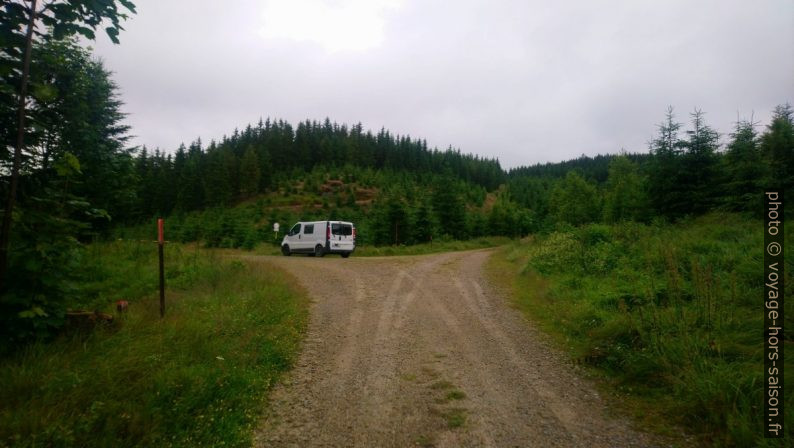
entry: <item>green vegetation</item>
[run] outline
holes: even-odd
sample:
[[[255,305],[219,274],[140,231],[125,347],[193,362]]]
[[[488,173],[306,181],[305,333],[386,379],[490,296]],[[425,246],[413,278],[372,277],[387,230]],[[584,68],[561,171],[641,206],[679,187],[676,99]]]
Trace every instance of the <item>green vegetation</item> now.
[[[487,248],[499,246],[509,243],[510,239],[503,237],[483,237],[464,241],[454,240],[439,241],[431,244],[430,243],[407,246],[363,246],[356,249],[355,256],[384,256],[407,255],[419,255],[442,252],[460,251]]]
[[[4,180],[0,186],[3,203],[0,241],[0,354],[5,346],[49,333],[63,324],[63,303],[70,296],[76,264],[72,262],[78,245],[77,238],[84,238],[109,223],[110,213],[123,218],[125,206],[130,204],[132,156],[124,146],[128,127],[120,123],[123,116],[115,93],[116,87],[102,63],[91,59],[89,52],[78,45],[76,35],[92,41],[99,26],[115,44],[127,13],[135,13],[135,5],[128,0],[96,2],[92,1],[46,2],[7,0],[0,8],[0,139],[3,143],[0,159]]]
[[[446,400],[462,400],[466,398],[466,394],[462,391],[458,390],[452,390],[447,393],[445,397]]]
[[[306,325],[307,301],[286,273],[275,270],[272,266],[221,258],[214,253],[173,244],[166,247],[168,283],[166,317],[160,320],[158,312],[156,244],[117,242],[92,245],[88,251],[84,301],[73,306],[104,307],[114,299],[129,300],[129,311],[118,316],[115,323],[88,332],[69,329],[53,341],[30,344],[0,363],[0,446],[248,446],[269,389],[291,364]]]
[[[394,179],[397,183],[413,183],[432,184],[441,178],[448,189],[436,196],[459,195],[456,185],[460,180],[492,191],[503,182],[505,174],[496,160],[484,159],[450,149],[443,151],[428,148],[424,141],[405,136],[394,136],[384,129],[376,134],[364,130],[360,124],[350,127],[333,123],[328,118],[323,122],[300,122],[296,128],[284,121],[267,119],[216,141],[212,141],[205,147],[199,138],[187,147],[181,145],[173,155],[156,150],[152,153],[143,148],[136,159],[136,169],[140,178],[138,194],[138,211],[140,216],[167,215],[177,211],[189,211],[207,207],[231,205],[259,193],[271,192],[281,189],[290,192],[303,177],[317,167],[333,167],[349,175],[352,168],[399,173]],[[313,191],[315,178],[308,178],[306,190]],[[443,202],[442,208],[451,206],[448,200]]]
[[[356,223],[359,255],[416,254],[489,245],[488,236],[515,238],[555,229],[561,222],[576,226],[599,222],[650,222],[655,219],[676,220],[718,209],[753,213],[761,188],[776,185],[788,190],[794,183],[794,114],[789,104],[777,107],[764,133],[756,133],[753,123],[739,122],[725,152],[720,152],[716,132],[705,123],[703,112],[695,111],[682,139],[671,109],[650,147],[651,154],[586,157],[562,163],[503,171],[497,160],[428,147],[424,140],[330,122],[302,122],[295,127],[281,120],[267,119],[205,146],[198,140],[171,153],[125,148],[128,129],[121,124],[120,104],[109,73],[74,41],[46,40],[35,45],[30,79],[40,88],[35,104],[36,131],[27,142],[21,169],[21,188],[13,218],[6,280],[0,286],[0,351],[10,351],[28,341],[56,333],[64,325],[66,308],[80,298],[80,260],[85,259],[85,242],[117,238],[151,240],[155,217],[166,217],[167,239],[180,242],[196,242],[204,247],[239,248],[269,253],[268,246],[281,240],[271,230],[277,221],[285,230],[298,220],[343,219]],[[0,130],[9,138],[13,133],[12,118]],[[12,112],[12,96],[3,97]]]
[[[431,448],[435,447],[435,445],[434,438],[430,436],[424,435],[420,435],[414,441],[416,445],[422,447],[427,448]]]
[[[763,296],[763,223],[735,214],[716,213],[674,224],[642,224],[626,222],[613,225],[591,224],[577,228],[565,227],[508,246],[492,259],[491,272],[498,280],[513,283],[517,305],[576,358],[593,368],[624,394],[639,402],[637,413],[652,425],[659,414],[691,430],[707,444],[718,446],[779,446],[762,437],[763,362],[762,339],[763,314],[759,305]],[[794,327],[794,303],[786,302],[786,328]],[[786,382],[794,382],[794,364],[785,362]],[[794,290],[790,271],[785,278],[787,296]],[[791,441],[792,412],[785,419]],[[786,350],[794,349],[790,337],[785,336]],[[785,406],[794,406],[794,401],[788,394]],[[794,256],[788,252],[785,263],[789,264]],[[789,227],[786,237],[788,241],[793,231]]]
[[[693,110],[686,130],[669,108],[646,154],[601,155],[504,171],[497,160],[428,147],[425,140],[331,122],[264,120],[204,145],[200,140],[166,151],[127,147],[128,131],[111,75],[75,37],[93,39],[99,26],[117,43],[122,21],[136,9],[129,0],[42,2],[7,0],[0,9],[0,129],[3,208],[0,245],[0,444],[43,445],[245,445],[265,392],[289,363],[305,321],[305,302],[272,269],[227,260],[203,248],[239,248],[268,253],[279,244],[271,226],[278,221],[285,229],[298,220],[343,219],[357,223],[358,256],[399,255],[489,247],[532,234],[530,242],[512,244],[501,262],[501,275],[521,269],[515,281],[519,305],[580,359],[615,382],[623,392],[686,426],[714,445],[761,446],[761,357],[761,227],[746,214],[757,214],[764,188],[782,189],[788,197],[794,186],[794,111],[789,104],[777,106],[763,132],[752,121],[739,121],[724,148],[701,110]],[[154,317],[154,244],[106,241],[152,240],[155,217],[167,217],[166,238],[173,243],[168,246],[169,313],[164,321]],[[105,309],[118,298],[132,302],[130,311],[113,326],[86,333],[65,329],[68,308]],[[451,428],[465,424],[465,410],[452,409],[445,416]]]
[[[449,428],[457,428],[461,427],[466,423],[467,417],[467,410],[464,408],[450,408],[442,411],[442,415],[446,421]]]
[[[432,389],[441,390],[447,389],[454,388],[454,384],[446,380],[441,380],[435,382],[431,384],[430,388]]]
[[[509,243],[511,239],[504,237],[482,237],[469,240],[445,240],[430,244],[431,243],[413,245],[387,246],[357,246],[354,256],[361,257],[400,256],[423,255],[435,253],[461,251],[481,249],[498,247]],[[259,255],[281,255],[280,249],[277,245],[269,244],[261,244],[253,251]],[[437,355],[437,357],[442,357],[446,355]]]

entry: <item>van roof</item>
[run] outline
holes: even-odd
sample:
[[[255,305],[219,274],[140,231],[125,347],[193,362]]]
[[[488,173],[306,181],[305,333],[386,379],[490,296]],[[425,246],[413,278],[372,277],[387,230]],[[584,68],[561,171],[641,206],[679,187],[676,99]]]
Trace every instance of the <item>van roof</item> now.
[[[303,224],[324,223],[326,222],[333,223],[349,224],[353,225],[353,223],[349,221],[328,220],[323,220],[319,221],[298,221],[297,223]]]

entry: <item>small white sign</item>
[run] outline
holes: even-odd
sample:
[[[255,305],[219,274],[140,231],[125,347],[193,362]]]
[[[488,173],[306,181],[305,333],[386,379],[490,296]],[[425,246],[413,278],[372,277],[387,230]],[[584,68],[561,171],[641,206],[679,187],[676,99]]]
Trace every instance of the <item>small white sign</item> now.
[[[273,224],[273,231],[275,232],[279,232],[279,222],[278,224],[277,222]]]

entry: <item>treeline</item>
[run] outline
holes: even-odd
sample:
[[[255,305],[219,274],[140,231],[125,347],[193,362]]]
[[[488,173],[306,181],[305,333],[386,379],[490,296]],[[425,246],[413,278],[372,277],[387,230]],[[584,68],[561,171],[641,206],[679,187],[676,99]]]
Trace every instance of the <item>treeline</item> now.
[[[267,120],[203,149],[199,140],[172,155],[142,151],[136,159],[141,216],[167,215],[216,206],[226,206],[259,194],[294,195],[292,205],[304,204],[302,211],[285,219],[324,219],[330,216],[356,218],[363,231],[361,241],[370,244],[416,244],[440,238],[463,239],[485,235],[518,236],[554,228],[558,224],[580,225],[595,222],[673,220],[714,210],[756,212],[764,188],[775,186],[786,189],[791,187],[793,135],[791,106],[777,106],[769,125],[760,133],[755,123],[740,121],[722,151],[719,134],[705,123],[703,111],[693,111],[687,131],[669,109],[648,154],[584,156],[567,162],[523,167],[504,173],[496,161],[461,155],[456,151],[428,151],[423,142],[391,137],[385,130],[376,136],[330,123],[302,123],[293,136],[289,123]],[[345,157],[345,145],[376,153],[375,163],[355,163],[359,157]],[[360,208],[352,190],[361,187],[375,190],[375,198]],[[345,192],[324,192],[319,189],[324,182],[335,179],[346,182]],[[294,156],[294,148],[313,140],[305,153],[316,155],[317,161]],[[248,235],[234,240],[248,245],[266,240]],[[199,231],[198,237],[206,242],[224,241]],[[282,159],[272,157],[283,147],[292,148]],[[323,196],[316,205],[306,195]]]
[[[242,132],[237,130],[229,137],[225,136],[218,142],[212,141],[204,148],[200,138],[187,147],[182,145],[172,154],[156,150],[152,153],[144,148],[136,158],[136,172],[139,179],[137,215],[141,217],[170,214],[175,211],[199,210],[205,207],[230,205],[240,200],[273,190],[286,181],[298,177],[318,166],[370,168],[377,170],[404,171],[420,174],[444,173],[491,190],[503,183],[505,175],[497,159],[485,159],[450,148],[444,151],[428,148],[425,141],[403,136],[396,136],[383,129],[376,134],[363,130],[361,123],[351,127],[334,123],[327,119],[323,122],[307,121],[299,123],[295,129],[286,121],[266,119],[255,126],[248,125]]]
[[[763,129],[748,121],[738,122],[724,149],[720,147],[719,134],[705,123],[703,112],[694,112],[686,131],[669,110],[647,155],[600,156],[504,171],[497,160],[428,147],[425,141],[382,131],[375,133],[326,121],[299,123],[296,128],[281,120],[265,120],[205,146],[198,140],[171,153],[129,148],[116,88],[107,70],[73,39],[45,39],[33,46],[23,146],[18,162],[12,149],[16,138],[19,71],[0,72],[5,83],[0,92],[0,136],[6,150],[0,153],[1,193],[10,197],[12,172],[19,174],[14,212],[3,211],[12,218],[7,273],[0,292],[4,327],[14,329],[20,319],[30,322],[17,336],[23,337],[62,323],[66,303],[79,296],[81,244],[114,229],[148,221],[155,216],[168,216],[180,240],[198,240],[212,246],[251,247],[267,239],[273,221],[338,217],[359,222],[362,242],[369,244],[415,244],[444,238],[457,239],[491,235],[521,236],[565,225],[631,220],[676,219],[717,209],[757,213],[763,188],[775,186],[790,192],[794,174],[794,128],[790,105],[776,107],[771,122]],[[324,191],[327,181],[342,181],[342,191]],[[233,216],[238,205],[262,208]]]
[[[617,156],[584,157],[564,163],[570,167],[563,178],[553,164],[511,170],[508,182],[509,197],[521,206],[532,210],[538,221],[539,228],[548,228],[560,223],[579,225],[593,222],[646,221],[659,218],[673,221],[686,216],[695,216],[714,210],[759,213],[764,188],[776,188],[790,192],[794,179],[794,112],[788,103],[775,108],[771,121],[761,132],[757,124],[747,120],[737,122],[724,149],[720,146],[720,135],[705,122],[704,113],[699,110],[691,112],[689,128],[683,131],[683,124],[677,121],[672,108],[668,110],[655,138],[651,141],[648,155],[625,154]]]
[[[586,156],[559,164],[565,171],[552,164],[516,169],[506,173],[506,183],[493,190],[448,171],[440,173],[401,169],[378,169],[347,164],[342,166],[316,164],[310,171],[295,166],[265,180],[251,164],[235,163],[232,151],[227,150],[229,165],[236,176],[217,176],[195,181],[193,191],[227,191],[216,205],[228,204],[236,187],[223,183],[236,178],[244,197],[264,192],[266,199],[255,204],[264,211],[237,212],[227,207],[197,216],[185,216],[184,212],[200,205],[178,207],[174,229],[183,241],[199,240],[210,246],[251,247],[270,239],[268,227],[277,221],[287,225],[299,219],[353,219],[360,229],[359,243],[381,245],[426,243],[435,239],[465,239],[482,236],[518,237],[535,232],[551,231],[562,225],[579,225],[602,222],[674,220],[715,210],[757,213],[764,187],[790,189],[794,135],[790,105],[776,107],[771,122],[760,132],[755,124],[745,121],[739,122],[722,150],[718,134],[705,123],[702,111],[693,111],[688,129],[676,121],[672,109],[668,110],[657,136],[652,140],[649,154]],[[173,168],[143,187],[142,195],[160,188],[178,204],[183,202]],[[166,160],[165,167],[186,167],[184,150],[178,152],[173,163],[168,164],[168,157],[159,153],[155,160]],[[211,159],[218,150],[216,145],[203,152],[196,143],[186,152]],[[358,201],[357,191],[367,189],[369,201]],[[255,131],[250,128],[226,141],[232,142]],[[326,182],[340,182],[341,190],[327,190]],[[250,148],[242,159],[258,161]],[[279,204],[292,206],[291,212],[279,211]],[[137,163],[152,159],[141,153]]]
[[[609,166],[615,156],[614,154],[601,154],[591,157],[584,154],[578,158],[560,162],[551,162],[526,166],[517,167],[509,170],[507,175],[511,178],[530,177],[563,178],[570,171],[577,170],[584,178],[600,183],[605,182],[607,178]],[[625,156],[630,160],[636,163],[641,164],[648,160],[650,155],[646,153],[626,153]]]
[[[465,239],[495,235],[517,237],[525,235],[532,230],[534,220],[532,212],[519,206],[509,198],[504,188],[490,192],[481,187],[450,176],[439,175],[434,177],[430,183],[398,183],[386,188],[362,217],[362,242],[376,245],[411,244],[425,243],[441,239]]]
[[[408,245],[443,240],[460,240],[489,235],[521,236],[529,233],[533,221],[530,212],[511,201],[503,187],[492,192],[450,174],[418,173],[407,171],[379,170],[346,165],[341,167],[317,166],[308,172],[296,171],[271,186],[267,192],[231,207],[215,206],[196,211],[176,211],[168,217],[169,239],[183,242],[199,241],[208,247],[244,248],[250,249],[263,242],[275,242],[272,228],[273,222],[288,226],[299,220],[343,219],[355,222],[358,230],[357,241],[359,245]],[[115,232],[117,236],[138,238],[151,233],[151,218],[138,226],[127,226]]]

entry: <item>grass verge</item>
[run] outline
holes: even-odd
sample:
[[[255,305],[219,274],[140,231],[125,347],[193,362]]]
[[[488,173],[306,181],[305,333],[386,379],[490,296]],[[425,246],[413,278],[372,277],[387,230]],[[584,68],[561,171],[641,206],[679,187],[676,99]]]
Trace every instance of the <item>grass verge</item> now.
[[[86,301],[96,305],[120,298],[130,301],[129,310],[112,325],[87,333],[69,332],[50,342],[34,343],[0,363],[0,446],[248,446],[270,387],[292,363],[306,325],[308,300],[287,274],[270,266],[218,258],[212,252],[191,250],[175,244],[165,247],[168,282],[166,318],[159,319],[156,289],[156,249],[153,244],[115,242],[91,247],[93,280],[86,286]]]
[[[512,285],[516,305],[575,359],[585,364],[644,426],[670,435],[683,426],[706,446],[747,446],[770,447],[791,443],[792,411],[786,414],[787,441],[763,439],[763,311],[763,223],[733,214],[715,214],[676,224],[645,225],[630,223],[611,226],[597,225],[563,229],[502,248],[489,262],[489,274],[498,282]],[[794,328],[794,303],[786,302],[786,328]],[[786,382],[794,385],[794,366],[785,361]],[[786,291],[790,297],[793,284],[789,268],[786,274]],[[790,330],[784,335],[786,350],[793,350]],[[793,409],[793,395],[786,393],[785,409]],[[785,262],[790,265],[793,258],[789,250]]]
[[[512,241],[509,237],[480,237],[468,240],[453,240],[411,245],[385,246],[358,246],[352,256],[357,257],[388,256],[421,255],[435,253],[470,250],[495,247],[505,245]],[[259,255],[281,255],[280,248],[269,244],[262,244],[255,249],[255,253]]]

